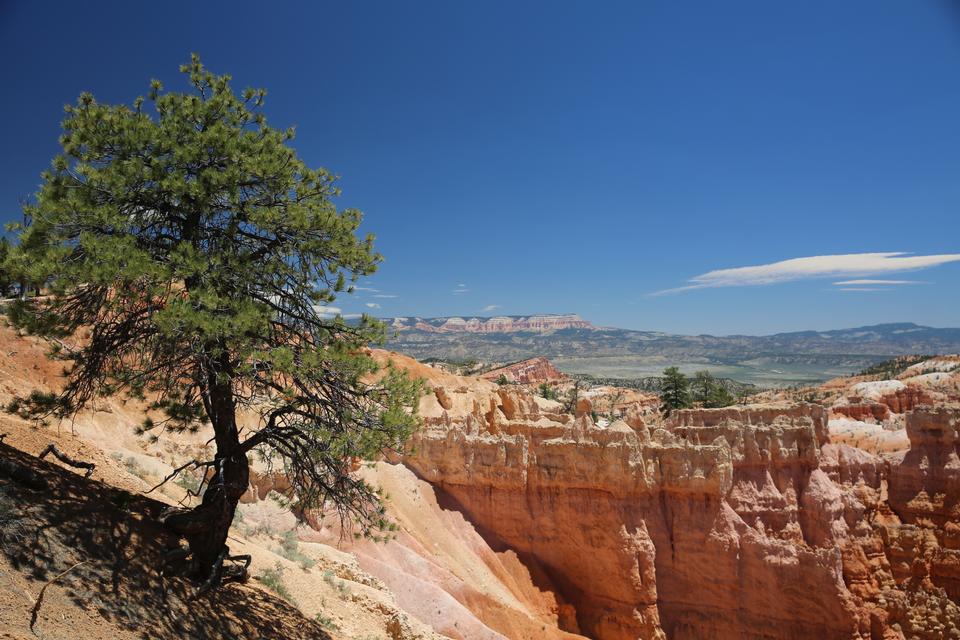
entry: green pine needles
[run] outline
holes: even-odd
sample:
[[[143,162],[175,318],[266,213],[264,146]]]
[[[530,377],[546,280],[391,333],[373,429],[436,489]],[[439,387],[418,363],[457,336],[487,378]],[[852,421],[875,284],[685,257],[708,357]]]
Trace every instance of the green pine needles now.
[[[295,134],[270,128],[262,113],[265,91],[249,89],[236,96],[227,77],[209,73],[196,55],[182,69],[192,89],[186,93],[165,92],[158,81],[130,106],[100,104],[87,92],[65,111],[61,149],[17,231],[20,239],[5,262],[13,279],[42,284],[43,294],[11,304],[10,317],[18,327],[57,340],[58,355],[68,362],[67,384],[53,401],[18,400],[19,413],[69,417],[100,395],[124,394],[148,400],[152,415],[139,429],[157,435],[212,425],[216,459],[196,462],[213,470],[200,507],[169,517],[168,524],[186,535],[203,574],[217,579],[224,559],[224,542],[237,500],[248,487],[247,453],[258,452],[268,463],[282,465],[292,481],[297,510],[332,509],[370,534],[387,526],[378,492],[349,472],[356,458],[372,458],[387,448],[400,448],[414,427],[421,384],[390,368],[381,372],[364,347],[383,340],[384,326],[368,317],[350,325],[324,309],[359,277],[373,273],[381,259],[370,236],[359,239],[360,211],[335,208],[336,177],[324,169],[309,169],[288,144]],[[256,416],[239,430],[237,416]]]

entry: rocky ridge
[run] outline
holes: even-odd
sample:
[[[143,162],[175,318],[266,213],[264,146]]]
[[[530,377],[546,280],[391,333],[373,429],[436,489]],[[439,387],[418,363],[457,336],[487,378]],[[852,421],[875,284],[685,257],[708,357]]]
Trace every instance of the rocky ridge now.
[[[480,375],[481,379],[493,381],[498,381],[502,376],[508,383],[527,384],[535,384],[565,381],[568,377],[560,371],[547,359],[543,357],[536,357],[494,369]]]
[[[447,388],[437,385],[422,406],[425,423],[404,463],[437,488],[446,503],[464,514],[493,546],[512,549],[543,567],[541,586],[557,593],[559,628],[594,638],[843,638],[960,637],[960,612],[956,604],[960,488],[957,484],[956,425],[960,409],[897,405],[911,444],[910,452],[887,458],[847,445],[830,443],[829,410],[811,403],[677,411],[669,420],[645,422],[636,409],[609,425],[594,424],[587,407],[578,407],[577,417],[561,413],[558,405],[515,388]]]
[[[458,317],[436,318],[412,318],[400,317],[389,319],[388,323],[391,328],[402,331],[407,330],[417,330],[434,333],[502,333],[521,332],[544,333],[564,329],[594,329],[594,325],[575,314],[559,315],[501,316],[485,318],[474,317],[466,318]]]

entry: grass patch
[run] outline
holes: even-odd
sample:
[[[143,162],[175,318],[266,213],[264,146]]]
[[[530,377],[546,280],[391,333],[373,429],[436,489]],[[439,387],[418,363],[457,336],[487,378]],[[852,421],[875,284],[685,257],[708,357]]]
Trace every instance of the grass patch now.
[[[136,458],[132,456],[128,456],[123,463],[126,470],[131,474],[143,479],[147,477],[147,473],[139,463]]]
[[[323,573],[323,579],[325,582],[336,590],[341,598],[347,597],[351,592],[349,588],[344,581],[337,577],[331,570],[328,570]]]
[[[256,578],[268,589],[287,601],[296,604],[283,579],[284,567],[278,562],[274,568],[265,570],[263,574]]]
[[[282,533],[281,544],[278,554],[289,560],[298,564],[302,569],[307,570],[314,566],[316,562],[300,550],[299,543],[294,530],[290,530]]]
[[[321,612],[316,614],[315,619],[320,625],[320,626],[326,630],[333,631],[339,631],[339,625],[330,617],[325,615]]]

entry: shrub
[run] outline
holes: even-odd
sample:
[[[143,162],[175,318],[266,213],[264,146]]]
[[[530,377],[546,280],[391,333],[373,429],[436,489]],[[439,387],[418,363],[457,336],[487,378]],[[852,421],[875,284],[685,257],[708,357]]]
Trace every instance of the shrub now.
[[[283,533],[281,540],[280,555],[300,565],[302,569],[306,570],[314,566],[316,563],[313,559],[301,552],[299,548],[299,543],[294,530],[289,530]]]
[[[146,477],[147,473],[139,463],[136,458],[132,456],[128,456],[124,461],[124,466],[128,472],[142,479]]]
[[[201,484],[200,479],[194,474],[187,472],[181,472],[176,478],[175,483],[182,488],[189,494],[196,496]]]
[[[289,602],[294,603],[292,596],[283,579],[284,569],[278,561],[274,568],[265,570],[263,574],[257,578],[265,587]]]
[[[341,597],[346,597],[351,591],[344,581],[335,576],[333,572],[329,570],[323,572],[323,580],[332,587],[337,590],[337,591]]]
[[[316,614],[315,619],[324,629],[332,631],[338,631],[339,627],[334,620],[330,617],[326,616],[321,612]]]
[[[544,398],[550,400],[557,400],[557,391],[551,386],[545,382],[539,385],[538,390],[539,395]]]

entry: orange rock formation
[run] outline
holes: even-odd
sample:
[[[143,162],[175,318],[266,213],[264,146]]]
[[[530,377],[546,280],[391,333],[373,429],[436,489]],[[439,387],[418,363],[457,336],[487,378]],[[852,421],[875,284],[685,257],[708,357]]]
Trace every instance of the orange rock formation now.
[[[554,366],[547,358],[537,357],[495,369],[481,375],[481,379],[496,381],[502,376],[509,382],[523,384],[534,384],[567,380],[566,376]]]
[[[960,560],[960,464],[957,455],[959,409],[915,409],[905,417],[912,449],[906,455],[886,460],[850,446],[830,444],[826,409],[810,404],[677,411],[668,421],[648,426],[617,421],[604,428],[594,424],[587,412],[573,419],[556,406],[516,388],[490,388],[479,381],[440,391],[441,381],[434,380],[435,393],[424,401],[425,426],[415,437],[404,463],[437,488],[442,503],[465,514],[494,549],[510,549],[543,569],[543,581],[566,607],[558,622],[562,629],[599,639],[672,638],[941,638],[960,631],[960,611],[956,606]]]

